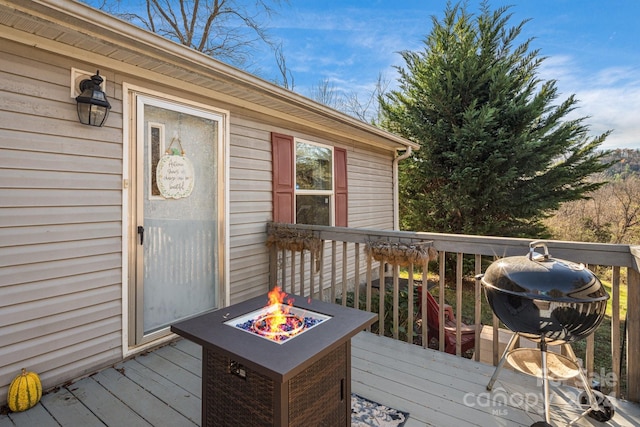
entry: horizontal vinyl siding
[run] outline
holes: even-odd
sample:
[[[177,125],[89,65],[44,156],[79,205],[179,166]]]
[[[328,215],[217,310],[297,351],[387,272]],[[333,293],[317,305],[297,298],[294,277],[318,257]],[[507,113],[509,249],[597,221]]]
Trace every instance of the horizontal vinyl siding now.
[[[393,153],[381,151],[375,152],[361,149],[357,149],[348,153],[349,205],[349,226],[357,228],[373,228],[391,230],[393,226]]]
[[[107,126],[101,129],[78,124],[75,101],[70,96],[70,68],[95,69],[94,65],[72,63],[64,58],[3,40],[0,69],[0,399],[5,399],[9,382],[23,367],[39,373],[45,389],[86,374],[120,359],[122,355],[122,237],[122,159],[121,102],[113,95],[118,91],[108,70],[100,70],[108,78],[107,94],[113,107]]]
[[[230,173],[230,292],[231,304],[265,293],[269,286],[269,262],[266,241],[266,223],[272,219],[272,197],[270,132],[267,126],[231,114]]]

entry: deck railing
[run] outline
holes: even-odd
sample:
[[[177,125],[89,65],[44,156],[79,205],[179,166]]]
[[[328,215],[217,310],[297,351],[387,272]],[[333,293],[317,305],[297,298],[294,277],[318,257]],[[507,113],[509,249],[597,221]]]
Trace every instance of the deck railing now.
[[[439,329],[435,340],[440,351],[445,351],[444,317],[446,304],[452,304],[456,321],[456,354],[461,355],[463,305],[474,307],[471,314],[466,313],[467,323],[475,324],[475,346],[472,357],[479,361],[482,324],[482,310],[487,310],[479,279],[474,279],[494,260],[500,257],[528,254],[530,240],[526,239],[364,229],[269,223],[267,229],[270,252],[270,283],[281,287],[285,292],[351,306],[357,301],[359,308],[378,313],[380,321],[374,326],[374,332],[425,346],[429,346],[427,295],[421,289],[428,288],[435,292],[439,307]],[[545,241],[553,257],[583,263],[598,271],[609,270],[611,279],[611,315],[610,366],[600,369],[598,376],[607,375],[610,394],[640,403],[640,309],[640,246],[556,241]],[[492,362],[497,365],[499,357],[499,320],[494,315],[485,327],[492,328]],[[594,372],[595,333],[586,338],[584,367],[589,374]],[[626,281],[627,307],[621,303],[621,290]],[[626,311],[626,319],[620,315]]]

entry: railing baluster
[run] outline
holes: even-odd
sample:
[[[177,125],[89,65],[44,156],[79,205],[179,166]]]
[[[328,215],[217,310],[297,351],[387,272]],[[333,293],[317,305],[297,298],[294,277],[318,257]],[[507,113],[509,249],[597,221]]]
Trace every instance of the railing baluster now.
[[[461,356],[461,345],[462,337],[461,330],[462,306],[463,268],[463,253],[457,253],[456,260],[456,355]]]
[[[445,349],[445,334],[444,329],[445,319],[444,304],[445,294],[446,254],[444,251],[440,251],[439,268],[439,334],[439,351],[443,352]]]
[[[289,292],[291,293],[295,293],[295,273],[296,267],[295,269],[296,261],[295,252],[292,251],[290,252],[291,256],[290,277],[290,287]]]
[[[318,298],[322,301],[324,301],[324,258],[325,240],[321,240],[320,248],[319,261],[319,275]]]
[[[392,303],[393,311],[393,320],[392,324],[393,330],[393,338],[397,340],[399,337],[399,265],[395,264],[393,267],[393,305]]]
[[[355,259],[354,286],[354,308],[359,309],[360,287],[360,245],[357,241],[354,246]]]
[[[407,343],[413,343],[414,325],[414,264],[410,263],[408,267],[408,274],[407,297]],[[427,282],[424,280],[426,277],[423,272],[423,286]]]
[[[365,307],[365,311],[371,312],[372,284],[372,256],[367,256],[366,284]],[[367,326],[367,331],[371,330],[371,326]]]
[[[336,248],[337,242],[333,239],[331,243],[332,244],[331,249],[332,254],[331,269],[331,292],[330,294],[332,303],[335,303],[336,299],[336,262],[337,254]]]
[[[421,331],[422,346],[426,349],[429,345],[428,333],[427,314],[428,306],[427,302],[428,282],[428,261],[425,261],[423,265],[423,270],[422,291],[420,296],[421,300],[420,302],[421,310],[420,315],[422,320]]]
[[[310,283],[309,290],[309,294],[310,298],[314,298],[316,294],[315,287],[315,272],[314,265],[316,261],[316,257],[317,255],[315,251],[310,251],[309,272]]]
[[[385,325],[385,309],[384,307],[386,295],[385,274],[384,269],[385,263],[381,261],[379,265],[379,305],[378,309],[379,319],[379,335],[382,336],[384,335]]]
[[[475,337],[474,361],[480,361],[480,346],[482,325],[481,324],[481,300],[482,294],[481,283],[479,279],[475,280],[474,294],[475,298],[474,311]],[[479,254],[475,254],[475,278],[482,272],[482,256]]]
[[[612,367],[614,383],[613,385],[615,396],[620,398],[620,391],[621,371],[620,367],[621,359],[620,336],[620,266],[614,266],[612,270],[612,284],[611,307],[612,312],[611,321],[611,345]]]
[[[494,313],[492,316],[492,365],[497,366],[499,362],[499,358],[501,357],[499,345],[499,319]],[[499,258],[495,256],[493,256],[494,262]]]
[[[584,367],[586,370],[587,376],[591,375],[594,371],[594,366],[595,344],[595,334],[591,334],[585,338],[586,343],[585,354]],[[589,265],[586,265],[586,268],[589,268]]]
[[[305,275],[305,251],[301,249],[300,254],[300,258],[299,279],[299,295],[303,296],[305,295],[304,291]]]
[[[347,242],[345,241],[342,246],[342,305],[345,306],[347,305],[347,248]]]
[[[281,280],[279,284],[280,288],[284,290],[286,287],[286,250],[282,248],[281,253]]]
[[[636,402],[640,402],[640,350],[640,317],[640,287],[640,273],[632,268],[627,268],[628,303],[627,318],[625,322],[627,329],[627,340],[626,353],[627,359],[627,399]]]

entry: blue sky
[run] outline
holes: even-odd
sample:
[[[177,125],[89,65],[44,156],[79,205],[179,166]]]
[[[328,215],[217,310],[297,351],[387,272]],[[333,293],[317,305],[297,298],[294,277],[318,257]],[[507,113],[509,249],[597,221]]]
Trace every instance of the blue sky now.
[[[515,25],[526,19],[532,19],[524,26],[523,37],[535,37],[531,48],[540,48],[542,56],[548,57],[538,76],[544,80],[556,79],[562,101],[572,94],[580,101],[574,117],[591,116],[587,121],[593,136],[613,129],[602,148],[640,148],[640,2],[634,0],[490,0],[491,10],[512,4],[510,25]],[[422,50],[422,42],[432,29],[431,15],[442,18],[447,0],[321,0],[291,0],[270,23],[270,35],[282,41],[287,64],[294,77],[294,91],[309,96],[322,79],[326,79],[338,90],[347,93],[367,93],[371,91],[380,73],[394,86],[398,75],[393,65],[404,65],[398,52],[404,50]],[[260,74],[269,79],[278,74],[266,60],[261,66]],[[468,0],[469,11],[477,13],[479,0]]]
[[[601,148],[640,148],[640,4],[640,0],[489,0],[491,10],[512,4],[510,26],[531,19],[524,27],[523,38],[535,38],[530,47],[540,49],[540,55],[548,57],[537,76],[544,80],[555,79],[560,92],[559,103],[574,93],[579,101],[577,109],[570,118],[590,116],[587,120],[592,135],[598,135],[608,130],[613,130]],[[289,0],[267,24],[271,38],[282,43],[287,67],[293,75],[294,91],[311,97],[313,87],[325,79],[339,92],[347,94],[357,93],[363,100],[373,89],[380,74],[392,87],[396,84],[397,72],[393,66],[403,66],[399,52],[403,50],[423,50],[423,41],[432,29],[431,15],[442,19],[447,0]],[[280,76],[272,53],[266,50],[256,53],[255,74],[272,82]],[[143,0],[107,0],[107,2],[119,2],[122,11],[144,4]],[[481,0],[468,0],[468,11],[477,14]],[[83,0],[95,6],[105,0]]]

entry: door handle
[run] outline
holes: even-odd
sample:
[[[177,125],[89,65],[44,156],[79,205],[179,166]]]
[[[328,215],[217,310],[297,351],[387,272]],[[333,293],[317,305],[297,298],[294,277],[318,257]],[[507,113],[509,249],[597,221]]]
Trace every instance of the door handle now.
[[[144,237],[144,227],[142,226],[138,226],[137,228],[137,232],[140,237],[140,245],[143,245]]]

